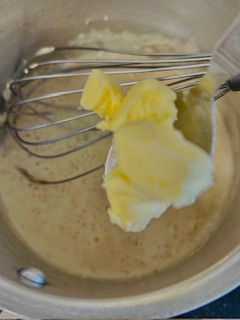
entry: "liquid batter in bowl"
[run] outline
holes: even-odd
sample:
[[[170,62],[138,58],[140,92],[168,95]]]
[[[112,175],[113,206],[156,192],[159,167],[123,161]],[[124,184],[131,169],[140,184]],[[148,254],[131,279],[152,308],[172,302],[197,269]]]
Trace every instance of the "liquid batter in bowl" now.
[[[66,176],[71,176],[106,159],[111,140],[104,140],[95,146],[62,159],[46,160],[40,160],[25,153],[16,144],[10,136],[7,140],[6,147],[1,149],[0,177],[1,175],[0,191],[2,206],[2,212],[12,229],[18,234],[20,239],[44,260],[65,272],[83,277],[113,279],[131,278],[162,270],[174,264],[192,254],[206,242],[222,221],[225,214],[228,202],[228,194],[231,188],[233,169],[233,160],[229,137],[222,116],[225,106],[220,103],[217,107],[216,117],[217,127],[216,148],[214,158],[216,168],[213,186],[198,199],[195,204],[180,210],[168,209],[160,219],[153,220],[145,230],[139,233],[126,233],[110,223],[107,213],[108,204],[104,189],[101,186],[103,169],[82,178],[68,183],[56,185],[39,185],[31,183],[17,170],[17,166],[26,168],[35,175],[40,175],[49,180],[60,179]],[[93,31],[86,38],[83,34],[76,40],[78,44],[112,47],[125,49],[142,50],[146,48],[152,51],[165,51],[192,52],[197,50],[193,44],[184,44],[174,39],[169,39],[159,35],[137,35],[126,32],[116,35],[108,31],[102,32]],[[45,139],[44,133],[38,139]]]

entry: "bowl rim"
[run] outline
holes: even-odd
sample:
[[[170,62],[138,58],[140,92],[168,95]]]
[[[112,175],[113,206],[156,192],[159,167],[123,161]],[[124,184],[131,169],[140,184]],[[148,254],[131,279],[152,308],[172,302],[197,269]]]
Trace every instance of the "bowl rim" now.
[[[114,318],[132,318],[151,318],[155,317],[168,318],[184,313],[202,306],[222,296],[237,287],[240,283],[240,250],[237,248],[214,265],[195,276],[165,289],[125,298],[101,299],[89,300],[56,296],[42,291],[33,290],[27,287],[6,279],[0,276],[0,301],[1,307],[25,316],[46,318],[51,317],[79,317],[80,314],[82,318]]]

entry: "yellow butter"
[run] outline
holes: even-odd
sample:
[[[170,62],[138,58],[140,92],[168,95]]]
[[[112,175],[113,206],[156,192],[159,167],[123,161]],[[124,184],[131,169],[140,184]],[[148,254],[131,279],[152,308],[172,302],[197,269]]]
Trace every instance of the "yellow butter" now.
[[[111,206],[108,210],[109,216],[112,223],[117,225],[126,231],[137,232],[144,230],[149,223],[153,218],[159,218],[163,212],[165,212],[168,207],[170,203],[162,201],[163,202],[154,201],[134,187],[127,176],[122,173],[119,169],[119,167],[115,167],[110,173],[107,178],[107,180],[104,184],[108,197]]]
[[[123,127],[116,132],[114,138],[114,142],[117,150],[118,164],[119,169],[126,175],[133,186],[150,199],[154,201],[165,201],[170,202],[174,207],[178,208],[192,204],[198,195],[212,184],[212,178],[213,166],[211,158],[204,150],[185,139],[182,133],[178,130],[164,127],[154,121],[146,120],[129,124]]]
[[[115,132],[122,126],[130,122],[152,119],[153,120],[164,126],[172,127],[174,122],[177,118],[177,110],[174,103],[176,96],[175,92],[168,87],[164,85],[159,81],[152,79],[137,83],[128,92],[122,104],[116,111],[112,117],[111,121],[103,121],[99,123],[98,128],[105,130],[109,130]]]
[[[100,129],[113,131],[118,162],[117,166],[108,175],[104,183],[110,205],[108,212],[111,222],[119,226],[125,231],[138,232],[144,230],[151,220],[160,217],[171,204],[174,208],[179,208],[193,204],[198,196],[212,184],[212,175],[214,168],[211,157],[202,148],[186,139],[182,133],[174,127],[182,124],[177,120],[177,109],[175,105],[176,94],[168,87],[156,80],[148,80],[138,83],[132,87],[124,98],[120,87],[108,76],[99,70],[94,70],[87,81],[82,97],[81,104],[84,108],[95,111],[104,119],[97,125]],[[180,107],[181,119],[186,116],[184,112]]]
[[[114,114],[120,106],[123,101],[124,96],[123,95],[122,90],[119,84],[115,83],[114,80],[100,70],[95,69],[97,70],[93,70],[86,83],[84,89],[83,93],[81,98],[80,105],[86,109],[94,111],[101,117],[106,118],[104,119],[110,120]]]

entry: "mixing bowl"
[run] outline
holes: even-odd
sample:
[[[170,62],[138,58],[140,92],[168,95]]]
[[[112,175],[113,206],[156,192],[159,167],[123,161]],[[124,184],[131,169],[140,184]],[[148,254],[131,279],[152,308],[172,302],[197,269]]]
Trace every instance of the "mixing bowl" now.
[[[240,101],[240,94],[230,94],[223,99],[228,108],[223,109],[224,121],[231,139],[231,146],[234,157],[234,174],[224,221],[207,243],[197,252],[172,268],[138,279],[119,281],[84,279],[66,274],[49,265],[31,252],[18,238],[1,217],[0,232],[0,307],[34,318],[138,318],[169,317],[191,310],[219,297],[240,284],[240,226],[239,169]],[[109,28],[114,31],[129,30],[141,33],[160,32],[167,35],[181,38],[186,41],[194,36],[201,50],[206,52],[211,51],[218,40],[240,10],[240,2],[236,0],[191,1],[131,0],[112,1],[108,0],[44,0],[40,1],[22,0],[1,0],[0,5],[0,29],[1,47],[0,51],[1,71],[0,88],[3,89],[6,82],[11,76],[20,57],[34,48],[50,45],[62,45],[81,32],[86,32],[92,29]],[[35,266],[43,271],[48,284],[41,288],[35,288],[21,281],[17,275],[18,269]]]

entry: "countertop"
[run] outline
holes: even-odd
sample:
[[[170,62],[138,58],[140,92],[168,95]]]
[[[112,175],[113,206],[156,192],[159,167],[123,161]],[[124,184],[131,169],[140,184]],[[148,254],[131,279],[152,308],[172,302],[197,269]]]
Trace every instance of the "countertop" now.
[[[202,307],[187,313],[181,315],[175,318],[240,318],[240,285],[239,287],[228,294],[217,300]]]

